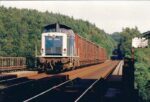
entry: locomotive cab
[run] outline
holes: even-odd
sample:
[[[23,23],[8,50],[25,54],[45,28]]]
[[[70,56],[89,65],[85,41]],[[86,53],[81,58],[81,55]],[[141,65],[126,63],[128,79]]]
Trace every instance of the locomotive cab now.
[[[44,58],[44,56],[61,57],[70,57],[75,55],[74,51],[75,49],[74,45],[75,35],[71,28],[67,27],[67,26],[56,23],[57,24],[53,24],[51,25],[45,26],[44,31],[42,34],[42,45],[41,54]]]
[[[46,56],[51,56],[55,57],[54,56],[56,57],[59,56],[57,57],[62,56],[67,56],[66,49],[67,49],[66,42],[66,38],[67,38],[66,34],[58,33],[43,33],[42,38],[42,42],[43,40],[42,46],[41,53],[43,57]]]
[[[63,64],[63,68],[66,67],[73,67],[73,62],[76,55],[75,44],[75,35],[73,31],[70,27],[61,24],[55,23],[57,24],[51,24],[44,27],[44,32],[42,33],[41,46],[41,54],[42,55],[38,56],[40,61],[39,61],[42,65],[43,68],[50,66],[52,70],[54,68],[58,62]],[[47,65],[48,63],[49,65]],[[52,64],[53,63],[55,64]]]

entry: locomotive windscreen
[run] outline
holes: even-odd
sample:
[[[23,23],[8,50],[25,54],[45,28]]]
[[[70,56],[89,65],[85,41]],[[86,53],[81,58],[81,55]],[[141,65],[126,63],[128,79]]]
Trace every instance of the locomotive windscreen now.
[[[49,55],[55,55],[53,56],[58,55],[60,58],[60,56],[64,57],[62,56],[74,56],[75,54],[75,49],[74,51],[75,45],[75,35],[73,31],[70,27],[60,24],[56,23],[57,24],[51,24],[44,27],[44,32],[42,34],[42,46],[43,50],[41,54],[44,56]]]
[[[62,36],[54,36],[56,37],[52,36],[45,36],[45,54],[48,55],[62,55]]]

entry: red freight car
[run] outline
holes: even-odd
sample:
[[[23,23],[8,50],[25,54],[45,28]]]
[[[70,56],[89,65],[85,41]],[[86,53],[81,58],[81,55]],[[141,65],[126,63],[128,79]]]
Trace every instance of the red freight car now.
[[[101,63],[105,61],[107,59],[105,49],[92,42],[91,42],[88,40],[82,37],[77,34],[75,34],[75,42],[77,53],[77,54],[79,57],[79,66],[86,65]]]
[[[77,34],[75,34],[71,28],[65,25],[59,24],[55,23],[57,24],[53,24],[45,26],[44,32],[42,33],[41,48],[41,55],[36,57],[38,57],[38,68],[44,70],[50,69],[48,70],[55,70],[59,71],[70,68],[75,68],[77,67],[89,65],[96,64],[104,62],[107,58],[106,52],[105,49],[94,43],[82,37]]]

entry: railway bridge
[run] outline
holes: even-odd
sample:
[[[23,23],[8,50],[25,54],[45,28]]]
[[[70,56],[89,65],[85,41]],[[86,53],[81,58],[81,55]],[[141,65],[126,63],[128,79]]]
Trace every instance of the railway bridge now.
[[[1,74],[0,79],[0,101],[3,102],[11,102],[9,101],[18,102],[50,102],[48,101],[54,102],[58,102],[62,101],[67,102],[117,102],[136,101],[132,99],[133,93],[133,88],[134,90],[133,83],[134,79],[133,74],[134,71],[132,70],[133,66],[132,61],[128,59],[129,60],[108,60],[101,64],[93,65],[78,69],[60,73],[56,74],[36,73],[38,72],[32,71],[22,71],[12,72],[8,74],[5,73]]]

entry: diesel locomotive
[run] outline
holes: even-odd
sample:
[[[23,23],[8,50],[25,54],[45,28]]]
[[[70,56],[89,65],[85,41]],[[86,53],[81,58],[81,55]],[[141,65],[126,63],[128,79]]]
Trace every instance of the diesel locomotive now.
[[[105,49],[98,45],[80,36],[79,34],[75,33],[74,32],[71,28],[65,25],[56,23],[55,24],[51,24],[44,27],[44,30],[41,36],[41,55],[39,55],[37,56],[38,60],[38,69],[45,70],[51,70],[60,71],[70,69],[72,69],[84,66],[91,65],[95,64],[102,63],[107,60],[107,54]]]

